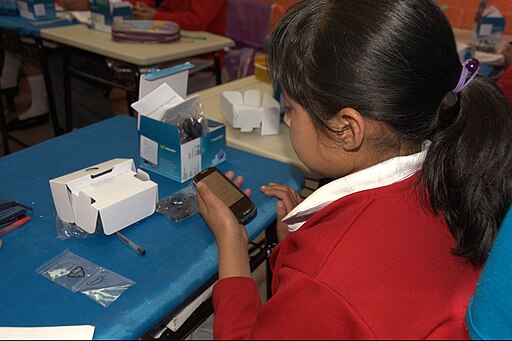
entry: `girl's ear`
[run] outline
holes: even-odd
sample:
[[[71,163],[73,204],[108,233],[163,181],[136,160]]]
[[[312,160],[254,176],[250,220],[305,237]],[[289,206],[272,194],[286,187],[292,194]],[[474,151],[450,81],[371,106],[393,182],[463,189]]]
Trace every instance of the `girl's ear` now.
[[[337,140],[346,151],[354,151],[360,148],[364,139],[366,128],[366,122],[362,115],[355,109],[347,107],[340,110],[336,116],[331,119],[332,128],[336,130]]]

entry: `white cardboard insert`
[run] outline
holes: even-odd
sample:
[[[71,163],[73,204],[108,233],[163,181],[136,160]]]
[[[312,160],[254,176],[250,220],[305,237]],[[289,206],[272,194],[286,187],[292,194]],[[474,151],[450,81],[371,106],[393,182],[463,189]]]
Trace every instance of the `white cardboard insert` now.
[[[220,110],[228,122],[235,128],[240,128],[241,132],[252,132],[253,129],[261,128],[260,135],[271,135],[279,133],[280,117],[280,103],[266,92],[261,99],[261,93],[257,90],[248,90],[243,94],[237,91],[226,91],[222,93],[221,99]]]
[[[58,216],[63,222],[74,223],[85,231],[92,234],[96,231],[97,223],[101,222],[105,234],[110,235],[154,213],[158,196],[158,185],[151,181],[148,174],[141,170],[136,170],[132,159],[113,159],[51,180],[50,182],[51,191]]]

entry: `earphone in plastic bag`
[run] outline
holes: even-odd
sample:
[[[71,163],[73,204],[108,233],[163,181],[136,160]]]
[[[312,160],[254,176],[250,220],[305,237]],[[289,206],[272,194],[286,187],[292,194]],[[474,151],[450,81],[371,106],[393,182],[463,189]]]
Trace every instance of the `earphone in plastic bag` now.
[[[161,121],[171,125],[174,125],[178,128],[181,144],[188,142],[207,134],[208,132],[208,121],[204,115],[204,110],[198,96],[194,96],[175,106],[167,110]]]
[[[199,213],[199,209],[197,199],[197,193],[195,187],[191,183],[190,185],[158,201],[156,207],[156,212],[160,213],[174,221],[179,222]]]

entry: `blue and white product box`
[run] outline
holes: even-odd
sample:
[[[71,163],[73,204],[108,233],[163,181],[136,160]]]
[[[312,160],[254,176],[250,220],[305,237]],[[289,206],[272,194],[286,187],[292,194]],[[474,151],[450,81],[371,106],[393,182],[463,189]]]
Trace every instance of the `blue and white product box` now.
[[[27,19],[36,21],[39,20],[50,20],[56,18],[56,8],[54,0],[18,0],[17,4],[20,16]]]
[[[190,179],[200,171],[208,167],[217,165],[226,160],[225,145],[226,147],[226,137],[225,125],[211,120],[208,121],[208,132],[207,134],[184,143],[181,142],[180,132],[176,126],[164,123],[145,116],[141,116],[139,133],[141,150],[140,151],[141,160],[140,167],[169,178],[178,182],[184,182]]]
[[[185,99],[188,79],[188,70],[194,66],[190,62],[176,66],[140,76],[140,87],[139,100],[131,105],[138,112],[141,166],[140,167],[182,183],[190,179],[200,171],[208,167],[217,165],[226,160],[226,128],[224,124],[209,120],[204,117],[199,97],[195,96]]]
[[[0,15],[5,15],[18,16],[19,14],[16,0],[0,0]]]
[[[119,20],[127,19],[131,19],[132,15],[132,5],[128,2],[120,0],[90,0],[91,19],[92,27],[97,30],[109,33],[111,32],[111,26],[114,21]]]
[[[475,30],[476,49],[483,52],[496,53],[500,53],[503,43],[505,27],[505,19],[499,10],[494,6],[489,6],[484,12]]]

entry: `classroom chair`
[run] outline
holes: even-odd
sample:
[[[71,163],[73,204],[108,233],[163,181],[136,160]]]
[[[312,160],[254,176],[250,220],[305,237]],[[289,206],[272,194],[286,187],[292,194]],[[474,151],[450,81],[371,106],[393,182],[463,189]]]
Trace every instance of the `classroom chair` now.
[[[472,340],[485,340],[512,339],[512,207],[506,217],[485,265],[474,294],[470,302],[467,313],[466,320],[469,334]]]
[[[227,22],[226,35],[236,43],[235,47],[228,50],[225,56],[225,65],[227,69],[231,80],[238,79],[250,75],[254,73],[254,58],[256,53],[263,51],[266,36],[267,36],[274,12],[279,9],[279,5],[258,0],[228,0],[227,13]]]

